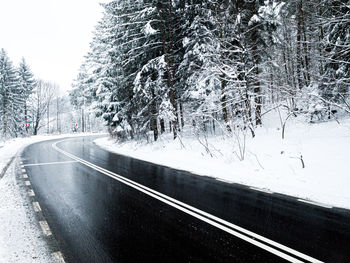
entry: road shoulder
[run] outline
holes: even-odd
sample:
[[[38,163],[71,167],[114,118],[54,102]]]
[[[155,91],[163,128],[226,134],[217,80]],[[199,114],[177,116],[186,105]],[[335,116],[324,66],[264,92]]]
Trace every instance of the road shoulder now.
[[[4,262],[52,262],[51,253],[47,243],[38,226],[38,225],[35,213],[32,207],[24,184],[20,181],[19,177],[20,175],[17,168],[17,160],[15,159],[13,163],[9,167],[3,178],[0,181],[0,257]]]

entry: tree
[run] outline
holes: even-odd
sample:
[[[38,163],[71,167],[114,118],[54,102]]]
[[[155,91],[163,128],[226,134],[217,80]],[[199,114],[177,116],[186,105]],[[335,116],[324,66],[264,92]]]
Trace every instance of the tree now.
[[[10,135],[17,135],[19,121],[17,113],[20,111],[23,100],[20,97],[20,88],[16,71],[7,55],[6,51],[3,48],[0,52],[0,100],[2,129],[2,133],[5,138]],[[11,132],[12,134],[8,134]]]
[[[43,119],[47,113],[52,99],[54,97],[55,91],[57,86],[51,83],[43,81],[44,80],[38,80],[37,85],[33,93],[30,98],[31,116],[33,123],[33,135],[37,135],[39,130],[43,127],[42,122]]]
[[[348,103],[350,87],[350,7],[348,1],[337,0],[335,1],[324,1],[324,3],[328,8],[327,17],[323,21],[323,30],[326,35],[324,39],[325,55],[325,69],[324,82],[321,86],[321,96],[330,102],[348,104],[349,110],[350,108]]]
[[[34,78],[34,76],[26,62],[24,58],[23,57],[18,68],[19,84],[21,88],[21,96],[24,102],[24,123],[28,124],[28,102],[29,98],[36,86],[36,82]],[[28,134],[28,127],[26,127],[26,131]]]

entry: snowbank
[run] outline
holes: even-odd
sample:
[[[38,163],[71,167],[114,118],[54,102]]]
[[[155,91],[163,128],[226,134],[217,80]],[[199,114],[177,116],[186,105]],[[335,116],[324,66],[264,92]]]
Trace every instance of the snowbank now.
[[[36,224],[36,219],[31,208],[25,199],[21,195],[21,191],[20,187],[17,183],[14,174],[14,164],[12,164],[5,175],[3,179],[0,180],[0,255],[0,261],[9,263],[16,262],[37,262],[42,263],[52,262],[49,249],[48,248],[42,234]]]
[[[281,193],[338,207],[350,208],[350,170],[349,165],[350,157],[350,118],[338,123],[334,121],[325,123],[311,124],[300,121],[291,121],[287,123],[285,140],[281,140],[281,131],[276,123],[268,123],[269,128],[260,128],[256,130],[257,135],[253,139],[248,133],[246,139],[246,150],[243,161],[240,161],[239,147],[235,135],[230,138],[219,136],[208,137],[208,152],[195,136],[182,136],[182,143],[178,140],[173,141],[170,136],[164,137],[158,142],[149,144],[132,141],[120,144],[108,138],[100,138],[94,141],[99,146],[114,152],[155,163],[193,172],[197,174],[213,177],[223,181],[238,183],[271,191]],[[241,133],[241,147],[244,140]],[[201,138],[201,142],[205,144],[205,139]],[[305,168],[301,168],[303,160]]]

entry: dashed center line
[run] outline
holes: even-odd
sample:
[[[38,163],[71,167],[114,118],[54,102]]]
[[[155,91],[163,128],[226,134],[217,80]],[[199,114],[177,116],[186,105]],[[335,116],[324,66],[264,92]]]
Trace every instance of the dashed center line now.
[[[52,258],[53,258],[55,263],[65,263],[62,253],[59,251],[57,252],[55,252],[51,254]]]
[[[49,236],[52,235],[50,228],[47,222],[48,221],[39,221],[39,223],[45,236]]]
[[[32,204],[35,212],[40,212],[41,210],[41,208],[38,202],[33,202]]]

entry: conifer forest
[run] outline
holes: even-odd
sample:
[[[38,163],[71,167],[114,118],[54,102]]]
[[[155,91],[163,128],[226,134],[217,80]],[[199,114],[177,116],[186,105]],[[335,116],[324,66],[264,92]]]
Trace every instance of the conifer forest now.
[[[226,134],[238,129],[247,131],[254,137],[256,128],[264,123],[264,114],[273,110],[285,113],[281,120],[284,125],[288,118],[303,115],[311,122],[332,119],[338,114],[350,114],[349,88],[350,84],[350,2],[346,0],[265,0],[236,1],[232,0],[116,0],[104,5],[104,14],[95,29],[89,52],[74,83],[71,98],[77,106],[84,104],[93,109],[105,120],[111,134],[121,139],[153,137],[156,141],[163,132],[171,132],[175,139],[186,126],[191,126],[199,133],[220,131]]]

